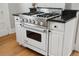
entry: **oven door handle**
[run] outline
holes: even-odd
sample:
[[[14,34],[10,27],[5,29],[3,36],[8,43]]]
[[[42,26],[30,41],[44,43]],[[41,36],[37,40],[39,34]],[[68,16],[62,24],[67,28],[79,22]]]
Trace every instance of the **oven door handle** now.
[[[40,29],[32,28],[24,26],[23,27],[25,28],[37,31],[42,32],[46,32],[46,29]]]

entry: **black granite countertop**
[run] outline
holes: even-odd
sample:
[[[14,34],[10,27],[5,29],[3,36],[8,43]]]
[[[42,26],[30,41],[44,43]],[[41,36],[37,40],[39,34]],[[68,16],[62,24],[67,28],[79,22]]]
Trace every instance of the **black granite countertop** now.
[[[64,10],[63,12],[62,10],[62,15],[58,16],[57,17],[60,17],[61,16],[61,21],[60,18],[57,19],[59,20],[55,20],[56,16],[55,18],[48,19],[47,21],[58,22],[65,23],[71,20],[73,20],[71,19],[76,17],[76,14],[78,10]]]
[[[14,16],[18,16],[23,13],[17,13],[15,14],[11,14]]]
[[[66,23],[67,22],[73,19],[74,18],[76,17],[74,17],[70,18],[70,19],[66,17],[62,18],[60,19],[62,20],[54,20],[55,18],[48,19],[47,21],[54,22]]]

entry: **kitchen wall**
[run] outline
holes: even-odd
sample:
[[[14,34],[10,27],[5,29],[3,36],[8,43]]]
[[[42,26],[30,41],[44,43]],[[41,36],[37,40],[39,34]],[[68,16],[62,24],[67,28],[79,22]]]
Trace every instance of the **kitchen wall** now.
[[[12,14],[18,13],[27,12],[29,11],[28,8],[31,7],[31,3],[9,3],[8,6],[9,10],[10,22],[11,28],[11,32],[15,32],[15,23],[14,18]]]
[[[65,8],[68,9],[79,10],[79,3],[66,3]]]
[[[64,9],[65,7],[65,3],[38,3],[37,6],[44,7],[48,7],[59,8],[63,8]]]
[[[11,4],[8,4],[9,12],[10,22],[11,28],[11,32],[15,31],[14,28],[15,28],[15,24],[13,23],[15,23],[14,18],[12,15],[14,13],[20,12],[19,11],[19,6],[16,4],[15,3],[13,4],[9,3]]]
[[[9,17],[9,13],[8,4],[6,3],[0,3],[0,36],[7,35],[10,31],[10,24]]]
[[[78,10],[79,10],[79,3],[72,3],[71,9]]]
[[[72,5],[71,3],[66,3],[65,8],[66,9],[71,9]]]

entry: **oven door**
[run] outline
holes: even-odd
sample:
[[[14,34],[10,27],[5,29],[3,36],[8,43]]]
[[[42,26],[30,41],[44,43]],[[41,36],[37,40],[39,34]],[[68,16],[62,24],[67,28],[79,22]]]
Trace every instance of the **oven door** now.
[[[29,44],[39,49],[46,51],[46,42],[48,35],[47,34],[47,30],[46,29],[42,29],[30,28],[32,27],[28,28],[30,27],[25,27],[26,29],[26,40],[25,41]]]

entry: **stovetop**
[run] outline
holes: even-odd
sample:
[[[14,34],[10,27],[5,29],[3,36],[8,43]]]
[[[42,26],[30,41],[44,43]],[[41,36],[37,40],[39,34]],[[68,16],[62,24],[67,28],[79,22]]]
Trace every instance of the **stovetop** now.
[[[47,17],[48,18],[47,21],[63,22],[62,23],[65,23],[68,21],[72,18],[76,17],[77,10],[63,10],[61,15],[60,15],[61,18],[60,18],[60,20],[54,20],[55,18],[59,17],[59,16],[56,17],[51,17],[51,16],[56,16],[56,15],[59,15],[57,13],[54,12],[54,13],[34,12],[34,13],[30,13],[29,11],[28,13],[16,13],[16,14],[13,14],[13,16],[20,16],[20,15],[29,15],[29,16],[44,17],[44,18]],[[51,17],[51,18],[50,17]]]
[[[41,13],[43,14],[38,14],[37,17],[51,17],[56,15],[60,15],[57,13]]]
[[[35,12],[33,13],[29,12],[27,13],[22,13],[22,15],[25,15],[38,17],[45,17],[43,18],[47,17],[45,18],[51,17],[56,15],[60,15],[57,13],[49,13],[39,12]]]
[[[31,16],[37,14],[41,14],[45,12],[29,12],[27,13],[22,13],[23,15],[27,15]]]

